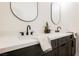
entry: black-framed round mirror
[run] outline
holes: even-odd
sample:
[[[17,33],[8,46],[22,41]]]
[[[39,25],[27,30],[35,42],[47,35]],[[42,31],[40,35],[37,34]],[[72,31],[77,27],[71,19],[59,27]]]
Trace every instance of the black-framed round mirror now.
[[[51,7],[50,12],[50,14],[51,20],[54,25],[58,25],[60,23],[61,19],[61,8],[59,3],[55,2],[51,2],[50,7]]]
[[[32,22],[36,20],[38,16],[38,2],[10,2],[10,9],[12,13],[15,17],[21,21],[26,22]]]

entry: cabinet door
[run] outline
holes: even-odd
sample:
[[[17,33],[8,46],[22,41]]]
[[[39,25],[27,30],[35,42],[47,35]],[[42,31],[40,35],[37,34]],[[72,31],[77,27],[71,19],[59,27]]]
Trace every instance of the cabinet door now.
[[[56,49],[58,49],[57,52],[58,52],[57,55],[60,56],[65,56],[66,54],[66,44],[62,44],[59,48]]]
[[[71,52],[72,52],[71,48],[72,44],[72,41],[69,41],[69,42],[62,44],[58,49],[58,55],[61,56],[71,56]]]
[[[71,56],[72,50],[72,41],[68,41],[70,42],[66,43],[66,47],[65,45],[66,49],[65,51],[66,55],[65,53],[66,56]]]

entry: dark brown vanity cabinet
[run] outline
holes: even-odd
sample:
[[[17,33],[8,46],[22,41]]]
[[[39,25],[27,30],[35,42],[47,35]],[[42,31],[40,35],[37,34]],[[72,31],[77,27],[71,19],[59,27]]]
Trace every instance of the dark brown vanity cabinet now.
[[[5,56],[3,55],[11,56],[74,56],[76,52],[76,39],[72,36],[74,35],[69,35],[71,36],[68,36],[57,39],[51,41],[52,49],[52,51],[50,51],[47,53],[43,52],[40,46],[40,44],[38,44],[27,47],[20,49],[12,51],[6,53],[0,54],[1,55]]]

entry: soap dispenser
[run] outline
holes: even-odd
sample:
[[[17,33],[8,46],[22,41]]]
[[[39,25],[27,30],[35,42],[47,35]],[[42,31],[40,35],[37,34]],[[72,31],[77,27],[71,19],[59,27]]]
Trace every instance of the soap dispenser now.
[[[44,33],[50,33],[50,29],[49,28],[48,22],[46,22],[46,27],[45,25]]]

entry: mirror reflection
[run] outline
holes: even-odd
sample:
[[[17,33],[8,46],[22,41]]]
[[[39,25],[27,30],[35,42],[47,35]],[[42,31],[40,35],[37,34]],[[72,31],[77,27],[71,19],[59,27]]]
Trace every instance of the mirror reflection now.
[[[60,4],[56,2],[52,2],[51,5],[51,20],[54,25],[58,25],[60,23],[61,13],[60,8]]]
[[[13,15],[20,20],[26,22],[31,22],[35,20],[36,20],[36,19],[38,15],[38,3],[36,2],[10,2],[10,9]]]

